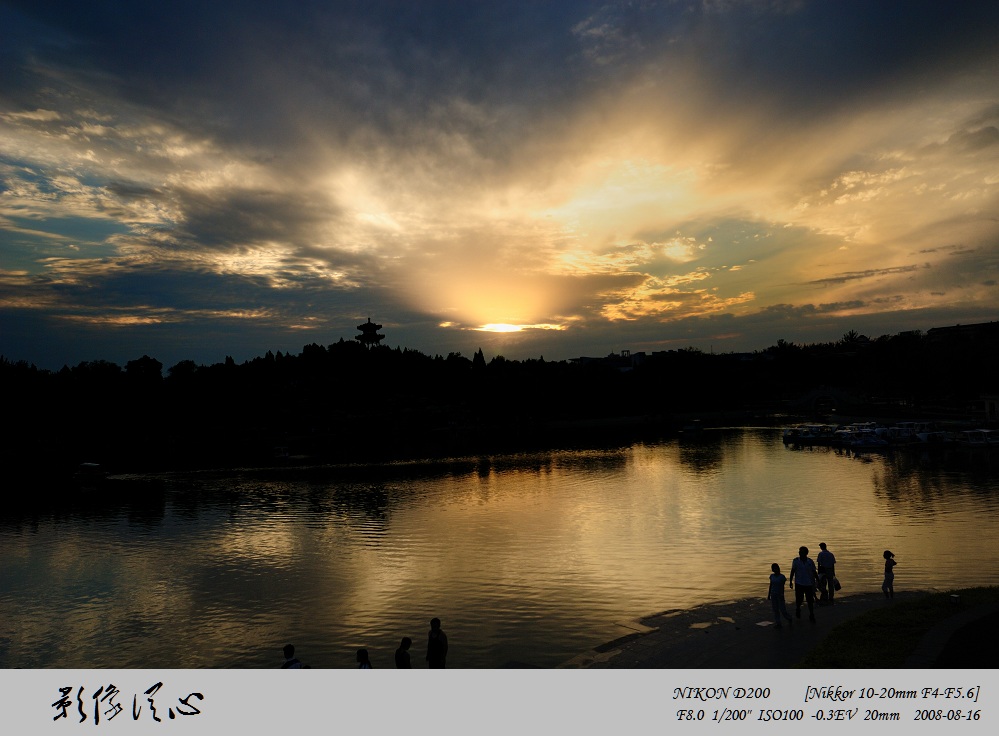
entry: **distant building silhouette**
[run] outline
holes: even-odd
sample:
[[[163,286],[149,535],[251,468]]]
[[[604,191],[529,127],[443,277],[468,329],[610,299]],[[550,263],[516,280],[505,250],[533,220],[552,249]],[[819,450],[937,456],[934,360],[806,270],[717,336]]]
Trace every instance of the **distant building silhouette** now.
[[[356,326],[361,333],[354,338],[367,347],[377,345],[385,336],[376,332],[382,328],[382,325],[373,323],[369,317],[366,323]]]

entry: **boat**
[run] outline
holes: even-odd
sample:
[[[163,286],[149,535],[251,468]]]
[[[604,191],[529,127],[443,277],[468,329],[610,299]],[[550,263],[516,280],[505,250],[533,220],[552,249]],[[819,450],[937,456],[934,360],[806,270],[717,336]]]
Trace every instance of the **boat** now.
[[[826,424],[802,424],[786,428],[783,433],[783,441],[785,445],[831,445],[835,437],[836,425]]]
[[[985,429],[968,429],[957,433],[953,439],[955,443],[963,447],[978,448],[988,448],[999,447],[999,434],[995,430]]]
[[[833,445],[854,450],[875,450],[889,448],[889,442],[883,435],[886,429],[871,422],[866,423],[856,423],[836,430]]]
[[[886,428],[883,435],[891,445],[901,445],[916,444],[922,442],[919,436],[919,429],[922,423],[911,421],[903,421]]]

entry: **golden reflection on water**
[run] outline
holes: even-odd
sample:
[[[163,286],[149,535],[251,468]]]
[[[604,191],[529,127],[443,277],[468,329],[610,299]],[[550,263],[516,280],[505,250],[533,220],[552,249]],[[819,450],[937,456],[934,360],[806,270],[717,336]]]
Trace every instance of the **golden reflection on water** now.
[[[700,438],[631,447],[484,458],[445,467],[431,464],[379,469],[346,478],[328,472],[171,478],[165,502],[150,511],[116,507],[0,525],[6,566],[0,571],[0,667],[272,667],[280,663],[280,646],[294,640],[303,659],[316,667],[352,667],[354,648],[368,647],[377,666],[391,666],[391,655],[403,635],[413,638],[413,660],[419,666],[429,618],[439,615],[452,642],[454,667],[492,667],[516,661],[551,667],[621,633],[614,623],[663,610],[765,593],[771,561],[787,569],[801,543],[816,551],[821,540],[836,554],[845,594],[879,590],[885,547],[897,554],[896,585],[911,589],[997,583],[999,573],[966,564],[999,529],[999,490],[991,457],[855,456],[822,448],[799,452],[782,446],[778,431],[704,432]]]

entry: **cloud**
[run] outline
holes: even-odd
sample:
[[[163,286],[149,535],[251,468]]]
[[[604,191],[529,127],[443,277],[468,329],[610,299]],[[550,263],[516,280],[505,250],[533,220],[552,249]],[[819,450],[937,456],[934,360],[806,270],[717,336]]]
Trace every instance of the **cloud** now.
[[[252,4],[236,15],[223,6],[141,7],[125,13],[47,6],[5,10],[4,53],[13,73],[0,82],[0,266],[20,275],[1,286],[7,304],[41,311],[58,304],[60,318],[113,325],[207,323],[213,314],[298,330],[370,313],[396,315],[402,333],[438,345],[464,329],[488,324],[557,325],[545,335],[561,347],[621,330],[653,345],[664,328],[732,335],[780,305],[840,304],[838,310],[803,309],[803,320],[905,309],[915,314],[994,308],[999,146],[999,100],[995,94],[994,4],[906,3],[903,24],[891,3],[660,3],[383,6],[303,4],[294,12]],[[508,337],[533,346],[536,333]]]
[[[911,273],[920,267],[913,265],[908,266],[880,269],[869,269],[864,271],[839,274],[808,282],[812,284],[840,284],[855,280],[860,280],[874,278],[903,273]]]
[[[37,109],[33,111],[13,112],[0,114],[0,119],[14,123],[18,123],[22,121],[27,121],[41,123],[48,123],[58,121],[62,119],[61,113],[50,110]]]

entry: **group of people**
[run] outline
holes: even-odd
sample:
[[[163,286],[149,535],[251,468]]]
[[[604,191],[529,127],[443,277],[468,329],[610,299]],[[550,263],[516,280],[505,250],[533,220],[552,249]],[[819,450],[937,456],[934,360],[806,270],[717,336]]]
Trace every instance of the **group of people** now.
[[[429,668],[445,668],[448,649],[448,639],[441,627],[441,620],[435,617],[431,620],[427,646],[426,659]],[[412,639],[408,637],[403,637],[400,644],[395,653],[395,668],[406,669],[412,668],[411,659],[409,651],[412,645]],[[294,645],[289,644],[284,647],[284,661],[280,668],[284,669],[297,669],[310,668],[296,658]],[[373,669],[367,649],[361,648],[356,651],[356,660],[359,669]]]
[[[830,604],[834,603],[835,581],[835,556],[828,549],[824,541],[820,546],[819,563],[818,568],[808,555],[809,551],[806,546],[799,547],[799,556],[792,561],[790,572],[790,588],[795,594],[795,616],[800,619],[802,603],[807,602],[810,622],[815,622],[814,608],[816,588],[820,591],[823,600]],[[770,582],[767,596],[771,603],[777,628],[782,628],[781,618],[786,619],[790,625],[794,621],[788,612],[784,598],[784,585],[789,579],[781,573],[779,564],[775,562],[771,566]]]
[[[445,668],[448,645],[447,637],[441,627],[441,620],[435,617],[431,620],[426,653],[426,660],[429,668]],[[400,644],[395,653],[395,667],[401,669],[408,669],[412,668],[409,650],[412,644],[411,638],[403,637]]]
[[[828,549],[826,543],[822,542],[815,563],[808,557],[809,549],[805,545],[799,548],[797,557],[791,563],[789,588],[795,592],[795,617],[800,619],[802,603],[807,604],[810,622],[815,622],[816,590],[819,594],[818,603],[822,605],[834,605],[836,591],[841,588],[835,573],[836,558]],[[782,618],[792,625],[794,620],[788,612],[785,600],[785,585],[789,580],[781,571],[780,565],[776,562],[771,565],[771,572],[767,597],[771,602],[776,628],[782,628]],[[445,668],[448,646],[447,636],[442,629],[440,618],[431,619],[425,660],[430,668]],[[896,563],[892,552],[886,549],[883,554],[885,562],[882,589],[886,598],[893,598],[894,567]],[[401,669],[412,669],[410,652],[413,640],[409,637],[403,637],[395,653],[395,667]],[[284,658],[283,669],[300,669],[309,667],[295,657],[295,645],[289,644],[284,647]],[[368,650],[363,648],[356,651],[356,660],[360,669],[372,669]]]
[[[801,619],[801,605],[806,602],[810,621],[815,623],[816,590],[819,594],[818,603],[822,605],[833,605],[836,591],[841,587],[835,573],[836,560],[834,554],[828,550],[826,543],[822,542],[815,563],[808,557],[809,549],[805,546],[800,546],[798,557],[792,561],[790,572],[790,588],[795,594],[795,617]],[[782,628],[782,618],[793,624],[793,620],[788,612],[784,597],[784,585],[789,579],[782,574],[778,563],[772,563],[768,595],[772,607],[776,628]],[[893,553],[886,549],[883,554],[885,562],[882,590],[886,598],[893,598],[894,592],[893,587],[895,562]]]

